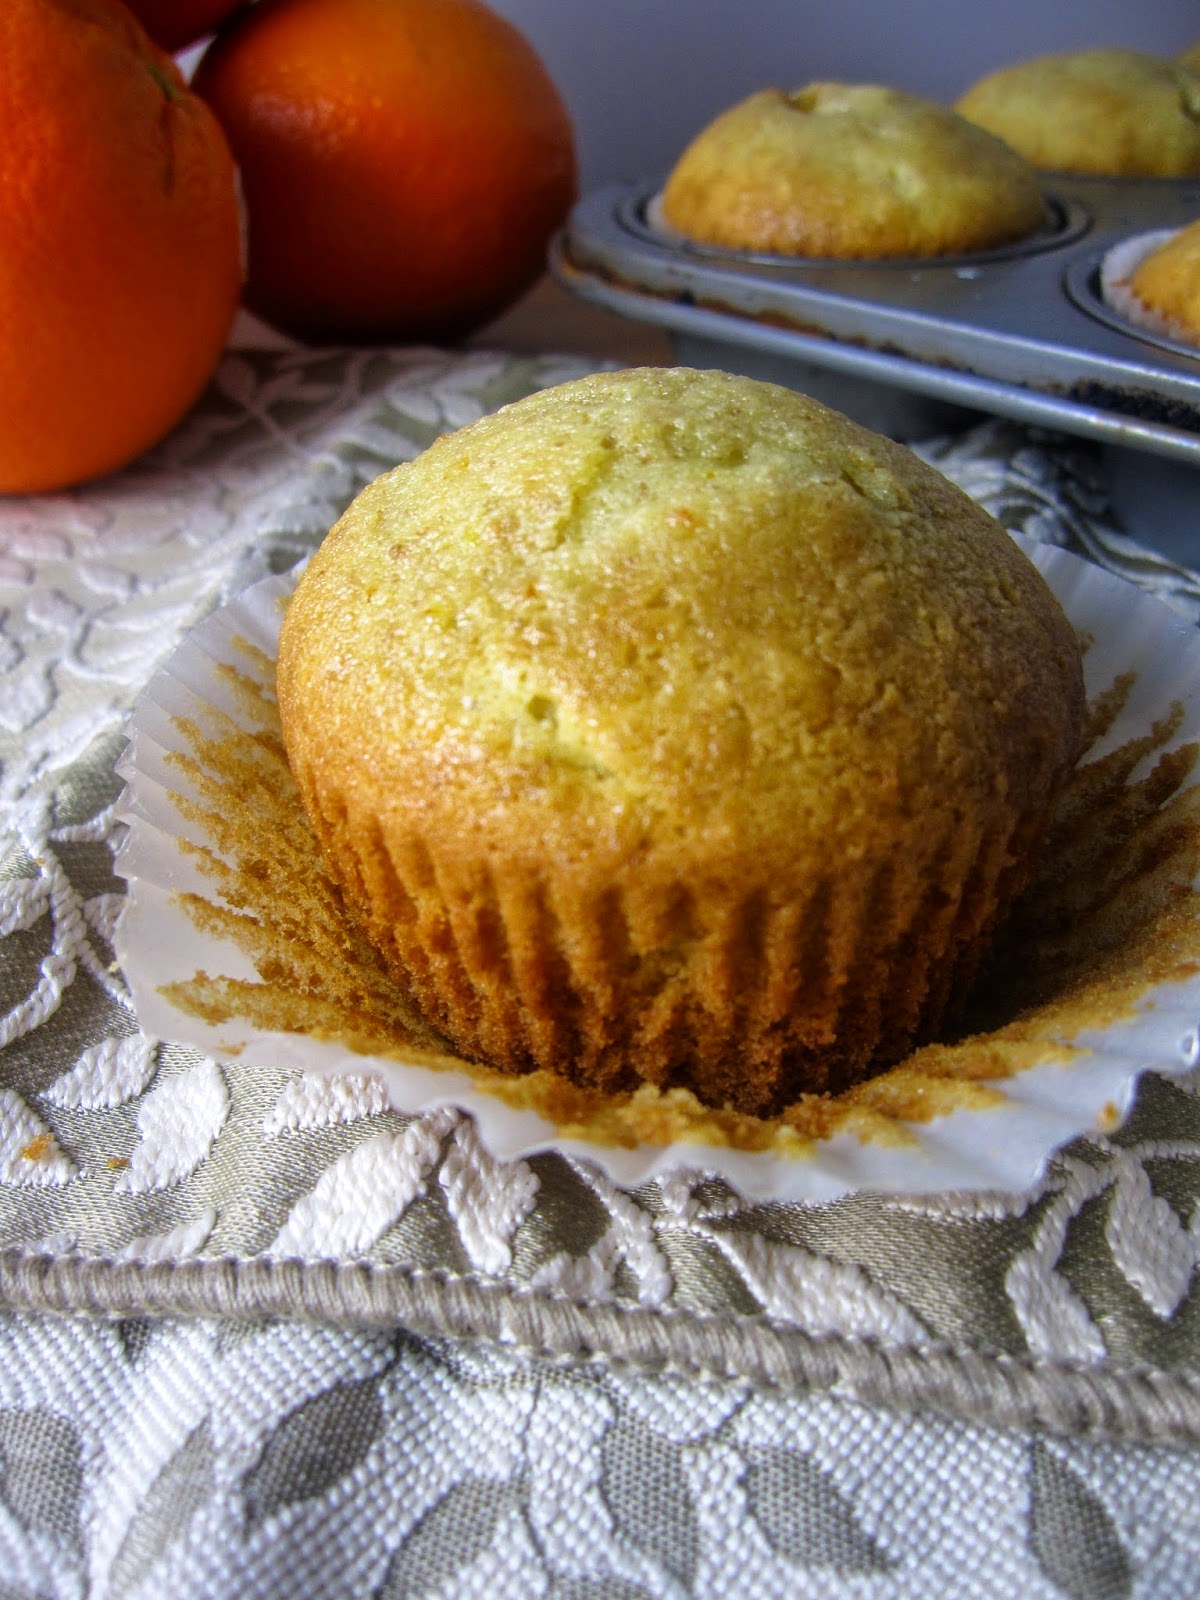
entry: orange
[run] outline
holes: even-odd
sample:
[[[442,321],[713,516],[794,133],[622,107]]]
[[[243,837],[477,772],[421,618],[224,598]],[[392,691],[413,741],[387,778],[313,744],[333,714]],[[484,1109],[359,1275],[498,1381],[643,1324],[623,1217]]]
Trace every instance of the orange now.
[[[233,165],[222,134],[207,107],[188,92],[171,58],[159,50],[118,0],[5,0],[0,9],[0,54],[5,78],[0,104],[0,190],[5,218],[0,234],[0,493],[56,489],[109,471],[129,461],[168,431],[197,397],[218,359],[240,298],[239,218]]]
[[[247,0],[127,0],[128,5],[153,40],[165,50],[176,52],[211,32]]]
[[[519,296],[543,270],[546,245],[575,197],[573,128],[540,58],[518,30],[477,0],[263,0],[237,16],[204,54],[193,84],[222,120],[242,174],[249,225],[247,304],[265,319],[303,339],[363,342],[453,339],[485,321]]]

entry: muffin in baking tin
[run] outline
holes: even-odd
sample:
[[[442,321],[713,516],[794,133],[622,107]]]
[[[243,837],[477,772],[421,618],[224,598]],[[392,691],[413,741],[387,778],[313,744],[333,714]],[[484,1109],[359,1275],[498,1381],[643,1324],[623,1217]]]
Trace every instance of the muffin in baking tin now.
[[[724,247],[828,258],[932,257],[982,251],[1030,235],[1045,222],[1046,211],[1037,178],[1027,163],[1001,142],[935,102],[883,86],[825,82],[792,91],[764,89],[724,112],[696,136],[671,171],[661,198],[661,218],[671,228],[693,241]]]
[[[1127,286],[1136,303],[1158,321],[1173,338],[1200,347],[1200,223],[1199,219],[1170,236],[1144,255],[1130,274]]]
[[[288,609],[277,679],[287,754],[329,867],[394,975],[459,1052],[514,1073],[545,1067],[587,1087],[685,1086],[710,1105],[770,1113],[806,1094],[841,1088],[902,1056],[953,1012],[1008,902],[1029,872],[1048,808],[1075,756],[1083,702],[1077,641],[1049,589],[999,525],[916,456],[792,391],[722,373],[650,369],[597,375],[527,398],[447,438],[364,489],[316,554]]]
[[[1160,228],[1123,237],[1109,247],[1089,274],[1076,269],[1067,279],[1068,291],[1079,307],[1121,331],[1186,354],[1200,351],[1200,220],[1182,228]]]
[[[1125,49],[1109,48],[1042,56],[991,72],[966,91],[955,105],[963,116],[1006,141],[1039,169],[1118,178],[1174,178],[1200,175],[1200,76],[1186,65]]]

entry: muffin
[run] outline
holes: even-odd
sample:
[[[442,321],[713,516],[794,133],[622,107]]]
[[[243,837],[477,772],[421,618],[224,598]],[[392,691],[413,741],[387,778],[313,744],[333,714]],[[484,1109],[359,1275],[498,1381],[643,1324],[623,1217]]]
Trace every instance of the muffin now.
[[[1176,60],[1193,72],[1200,74],[1200,38],[1177,56]]]
[[[1200,78],[1184,65],[1123,49],[1098,49],[1083,52],[1043,56],[996,71],[980,80],[959,99],[955,108],[965,117],[1003,139],[1038,168],[1109,177],[1182,177],[1200,174]]]
[[[533,395],[446,438],[364,489],[319,549],[287,609],[277,669],[286,752],[329,868],[397,980],[461,1054],[515,1074],[542,1067],[597,1090],[686,1087],[708,1105],[771,1113],[806,1093],[837,1090],[904,1056],[958,1001],[1008,900],[1026,879],[1050,804],[1077,751],[1082,701],[1078,643],[1045,583],[996,521],[910,452],[791,390],[723,373],[648,369],[600,374]]]
[[[935,102],[880,86],[815,83],[793,92],[765,89],[726,111],[696,137],[671,172],[661,199],[662,220],[687,238],[712,245],[818,257],[851,258],[934,257],[985,250],[1028,235],[1044,223],[1045,211],[1036,176],[1026,162],[1001,143]]]
[[[1200,219],[1173,235],[1146,256],[1128,277],[1127,287],[1137,303],[1148,311],[1169,333],[1185,342],[1200,344]]]

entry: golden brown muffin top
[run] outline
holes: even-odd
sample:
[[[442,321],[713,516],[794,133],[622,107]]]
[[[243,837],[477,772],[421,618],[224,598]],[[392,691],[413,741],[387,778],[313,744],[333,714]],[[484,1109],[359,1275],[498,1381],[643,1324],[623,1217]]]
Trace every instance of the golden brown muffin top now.
[[[1171,331],[1188,341],[1200,343],[1200,219],[1180,231],[1143,259],[1130,276],[1128,287],[1140,302],[1170,325]]]
[[[1177,56],[1176,60],[1193,72],[1200,73],[1200,38]]]
[[[850,859],[946,816],[1025,811],[1074,757],[1082,699],[1077,641],[1049,589],[1000,525],[912,453],[790,390],[722,373],[643,368],[596,375],[524,399],[439,442],[365,488],[317,552],[288,609],[277,673],[285,733],[334,790],[397,834],[435,824],[440,843],[458,836],[464,860],[496,855],[601,875],[653,858],[655,872],[694,872],[738,858],[792,875],[839,849]]]
[[[1030,234],[1044,221],[1045,210],[1037,179],[1027,163],[1001,143],[936,102],[881,86],[815,82],[788,94],[777,88],[760,91],[716,118],[686,149],[668,179],[661,202],[665,221],[690,238],[719,246],[828,257],[923,257],[983,250]]]
[[[1008,142],[1038,168],[1112,177],[1179,177],[1200,174],[1200,78],[1184,65],[1125,49],[1112,48],[1043,56],[999,70],[981,79],[956,102],[958,112]]]

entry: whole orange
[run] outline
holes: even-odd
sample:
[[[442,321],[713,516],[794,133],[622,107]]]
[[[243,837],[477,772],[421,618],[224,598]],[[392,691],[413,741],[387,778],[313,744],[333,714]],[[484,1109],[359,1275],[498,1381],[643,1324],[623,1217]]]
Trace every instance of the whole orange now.
[[[129,461],[167,432],[189,408],[216,365],[240,298],[239,217],[233,164],[210,109],[190,94],[172,60],[152,44],[119,0],[5,0],[0,9],[0,59],[4,66],[4,92],[0,99],[0,188],[5,222],[0,232],[0,493],[57,489],[109,471]]]
[[[399,341],[455,338],[478,325],[516,299],[543,270],[547,243],[575,197],[574,135],[565,108],[539,57],[517,29],[477,0],[262,0],[234,19],[201,59],[193,84],[222,120],[241,172],[248,214],[248,306],[272,323],[307,340]]]
[[[125,0],[153,40],[165,50],[176,52],[211,32],[247,0]]]

